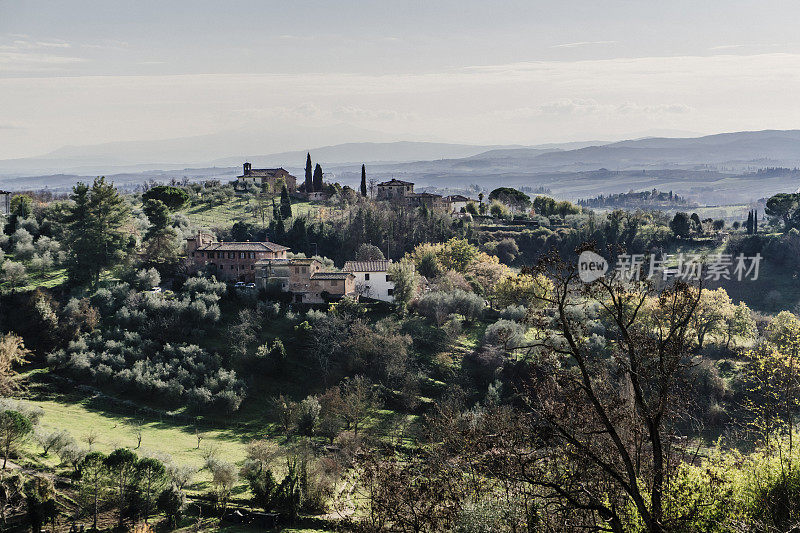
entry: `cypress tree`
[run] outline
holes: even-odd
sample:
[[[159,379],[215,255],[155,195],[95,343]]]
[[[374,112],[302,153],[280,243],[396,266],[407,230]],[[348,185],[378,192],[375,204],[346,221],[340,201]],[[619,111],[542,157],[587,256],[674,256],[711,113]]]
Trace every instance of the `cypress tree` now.
[[[313,189],[312,176],[312,162],[310,157],[310,153],[307,153],[307,158],[305,170],[305,189],[306,193],[310,193]]]
[[[274,197],[272,199],[272,204],[273,218],[277,220],[281,220],[281,213],[277,205],[276,205]]]
[[[288,191],[285,185],[284,185],[281,191],[280,206],[280,210],[281,218],[291,218],[292,216],[291,200],[289,196]]]
[[[275,242],[280,243],[285,242],[286,238],[286,228],[283,219],[278,218],[277,222],[275,226]]]
[[[758,226],[757,209],[753,209],[753,234],[757,234],[758,230]]]
[[[319,163],[317,163],[314,170],[313,175],[313,191],[318,192],[322,191],[323,183],[323,172],[321,167]]]
[[[362,197],[367,197],[367,192],[366,175],[365,166],[363,163],[362,165],[361,184],[360,188]]]
[[[745,224],[746,231],[748,234],[752,234],[753,230],[753,212],[749,210],[747,220]]]

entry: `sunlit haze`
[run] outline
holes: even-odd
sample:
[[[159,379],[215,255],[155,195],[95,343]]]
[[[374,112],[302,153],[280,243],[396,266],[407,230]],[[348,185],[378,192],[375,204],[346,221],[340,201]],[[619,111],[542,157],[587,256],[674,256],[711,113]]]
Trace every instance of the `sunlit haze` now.
[[[332,144],[351,141],[413,140],[484,144],[529,144],[578,140],[611,140],[652,135],[681,136],[743,130],[798,128],[800,108],[793,104],[800,89],[800,40],[796,27],[800,6],[793,2],[722,1],[625,2],[478,2],[470,0],[447,2],[254,2],[175,1],[0,2],[0,159],[40,155],[67,145],[85,145],[131,140],[156,140],[241,130],[285,132],[284,139],[266,141],[262,153],[314,147],[304,143]],[[304,134],[314,128],[322,129],[313,139]]]

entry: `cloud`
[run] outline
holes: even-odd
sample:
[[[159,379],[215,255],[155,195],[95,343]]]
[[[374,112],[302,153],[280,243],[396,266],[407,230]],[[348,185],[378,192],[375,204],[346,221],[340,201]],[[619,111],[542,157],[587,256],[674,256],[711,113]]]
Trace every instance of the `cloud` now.
[[[21,51],[59,48],[70,48],[71,44],[64,41],[34,41],[27,39],[15,39],[14,41],[4,44],[0,44],[0,50],[23,52]]]
[[[368,109],[355,105],[342,106],[334,110],[332,114],[334,118],[343,120],[366,121],[399,121],[420,120],[419,115],[415,113],[403,112],[391,109]]]
[[[730,44],[726,45],[720,45],[708,48],[708,50],[715,51],[720,51],[736,49],[742,48],[746,45],[742,44]]]
[[[79,47],[87,49],[112,50],[124,50],[128,48],[129,44],[127,41],[124,41],[112,39],[106,39],[99,42],[83,43]]]
[[[619,133],[664,128],[705,132],[753,129],[790,129],[800,124],[800,108],[794,104],[793,95],[800,91],[800,54],[717,54],[711,55],[618,58],[601,60],[547,61],[495,64],[399,74],[337,73],[273,73],[112,76],[0,76],[0,99],[4,104],[2,122],[25,124],[25,134],[6,134],[14,144],[0,144],[0,157],[53,149],[60,145],[154,138],[154,132],[165,139],[240,127],[248,119],[290,132],[294,126],[331,126],[343,123],[402,136],[480,143],[535,143],[561,139],[601,138]]]
[[[567,43],[559,44],[550,46],[549,48],[574,48],[587,46],[602,45],[615,44],[619,41],[613,40],[603,40],[599,41],[583,41]]]
[[[495,112],[492,116],[505,120],[528,120],[536,118],[556,118],[596,116],[634,115],[647,116],[653,116],[689,113],[693,111],[693,107],[679,103],[668,103],[649,105],[645,105],[634,102],[625,102],[617,104],[611,103],[601,103],[593,99],[559,99],[534,106],[527,106]]]
[[[83,58],[58,54],[59,51],[71,49],[71,44],[64,41],[39,41],[26,38],[17,38],[10,42],[0,43],[0,64],[8,71],[32,72],[62,68],[68,65],[87,61]]]
[[[0,51],[0,65],[4,65],[9,71],[34,71],[46,69],[49,67],[58,67],[77,63],[86,62],[84,58],[53,55],[54,54],[32,53],[4,52]]]

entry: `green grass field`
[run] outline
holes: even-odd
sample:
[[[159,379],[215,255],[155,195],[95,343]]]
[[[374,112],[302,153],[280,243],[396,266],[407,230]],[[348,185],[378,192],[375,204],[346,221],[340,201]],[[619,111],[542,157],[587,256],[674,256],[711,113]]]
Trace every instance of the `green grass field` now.
[[[252,196],[243,196],[234,198],[222,205],[210,205],[206,204],[190,207],[184,211],[192,223],[200,227],[213,228],[228,228],[238,221],[260,224],[262,220],[256,216],[256,202]],[[292,216],[299,216],[308,213],[317,214],[321,209],[326,210],[324,206],[308,202],[292,202]],[[265,221],[268,225],[271,218],[271,201],[267,209],[268,213]]]
[[[179,465],[188,465],[198,469],[192,484],[187,489],[190,494],[207,491],[210,487],[211,476],[206,470],[200,470],[205,462],[204,454],[212,450],[219,459],[241,465],[246,455],[246,442],[259,436],[245,431],[239,432],[227,428],[217,429],[201,428],[202,438],[198,447],[194,426],[180,424],[151,417],[136,417],[117,414],[94,408],[89,400],[75,400],[62,396],[51,399],[39,399],[35,398],[24,400],[30,405],[41,409],[43,413],[38,430],[45,432],[65,430],[83,447],[88,448],[85,438],[92,433],[96,437],[90,449],[106,453],[121,447],[133,449],[139,456],[150,456]],[[31,439],[25,445],[25,458],[22,463],[58,469],[60,461],[55,452],[43,457],[41,447]],[[246,496],[247,487],[241,482],[233,492],[236,497]],[[141,428],[142,437],[141,444],[137,449],[136,425]]]

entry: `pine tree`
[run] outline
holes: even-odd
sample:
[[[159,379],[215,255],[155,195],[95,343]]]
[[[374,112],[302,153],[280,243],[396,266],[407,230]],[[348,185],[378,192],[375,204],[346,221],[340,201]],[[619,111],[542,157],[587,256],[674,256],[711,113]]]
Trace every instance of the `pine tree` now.
[[[307,194],[313,191],[312,174],[312,162],[310,157],[310,153],[307,153],[307,158],[305,170],[305,190]]]
[[[66,239],[70,254],[68,269],[71,280],[78,283],[91,282],[95,285],[99,282],[100,273],[119,261],[129,243],[128,234],[123,229],[129,218],[129,210],[124,200],[113,185],[106,182],[104,177],[96,178],[91,187],[83,183],[78,183],[73,189],[72,199],[74,204],[69,208],[66,219],[68,230]]]
[[[143,255],[151,262],[161,263],[175,260],[179,253],[177,235],[171,225],[172,219],[169,208],[162,200],[152,199],[146,199],[143,205],[143,210],[151,225],[146,232],[144,238]]]
[[[746,231],[749,235],[753,233],[753,212],[749,210],[747,220],[745,224]]]
[[[293,217],[292,216],[291,200],[290,198],[286,186],[284,185],[281,191],[280,206],[280,210],[281,218],[285,219]]]
[[[323,185],[323,173],[322,168],[318,162],[315,167],[313,175],[313,191],[318,192],[322,191]]]
[[[367,190],[366,175],[365,166],[363,163],[362,165],[361,182],[360,189],[362,197],[367,197]]]

